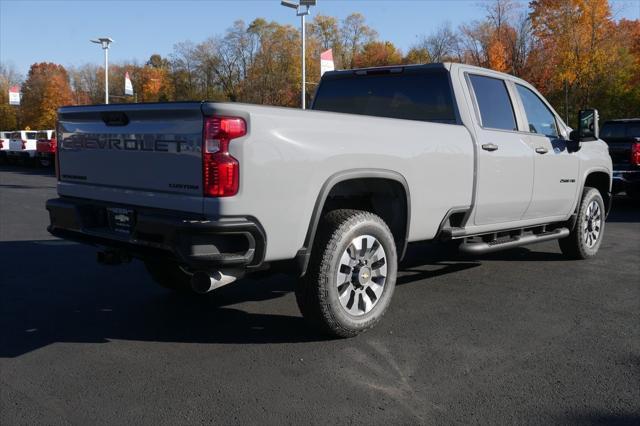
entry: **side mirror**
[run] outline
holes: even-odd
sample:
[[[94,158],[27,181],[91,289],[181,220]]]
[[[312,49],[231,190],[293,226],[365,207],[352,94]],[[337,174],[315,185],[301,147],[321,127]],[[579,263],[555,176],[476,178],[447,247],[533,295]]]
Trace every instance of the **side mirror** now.
[[[579,111],[578,129],[571,132],[570,137],[571,141],[581,142],[594,141],[599,139],[599,114],[597,109],[588,109]]]

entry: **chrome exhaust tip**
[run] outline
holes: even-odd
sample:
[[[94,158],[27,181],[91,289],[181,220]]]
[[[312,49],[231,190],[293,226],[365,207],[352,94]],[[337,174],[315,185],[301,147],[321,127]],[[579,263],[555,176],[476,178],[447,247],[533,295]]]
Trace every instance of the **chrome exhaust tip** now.
[[[238,277],[230,275],[226,275],[220,271],[211,272],[201,271],[197,271],[192,275],[191,282],[191,286],[193,291],[199,294],[205,294],[236,281]]]

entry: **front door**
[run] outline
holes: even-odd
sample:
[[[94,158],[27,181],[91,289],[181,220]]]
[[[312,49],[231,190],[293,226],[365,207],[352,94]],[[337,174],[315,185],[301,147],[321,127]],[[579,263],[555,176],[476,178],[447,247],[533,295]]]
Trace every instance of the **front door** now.
[[[551,109],[530,89],[517,83],[515,86],[525,114],[529,129],[528,143],[535,156],[534,186],[531,202],[524,216],[525,219],[548,218],[568,215],[573,207],[580,182],[578,178],[579,170],[579,160],[576,154],[570,150],[569,143],[561,137],[558,130],[557,120]]]

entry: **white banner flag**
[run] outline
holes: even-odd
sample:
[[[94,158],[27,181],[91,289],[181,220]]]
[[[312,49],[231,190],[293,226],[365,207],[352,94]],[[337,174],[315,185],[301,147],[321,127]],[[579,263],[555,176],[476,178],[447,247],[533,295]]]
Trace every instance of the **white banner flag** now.
[[[321,53],[321,77],[325,72],[330,71],[334,71],[335,69],[332,52],[332,49],[330,49],[326,51]]]
[[[19,86],[14,86],[9,89],[9,104],[12,105],[20,105],[21,95]]]
[[[127,71],[125,74],[125,87],[124,94],[126,95],[133,96],[134,94],[132,83],[130,79],[129,74]]]

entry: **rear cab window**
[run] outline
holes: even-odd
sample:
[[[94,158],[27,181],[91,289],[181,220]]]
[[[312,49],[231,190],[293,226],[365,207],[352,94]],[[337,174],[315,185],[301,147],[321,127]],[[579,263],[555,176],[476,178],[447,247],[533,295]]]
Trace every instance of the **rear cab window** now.
[[[518,130],[514,111],[510,96],[504,80],[497,78],[479,75],[469,74],[469,78],[471,83],[476,100],[483,128],[513,131]]]
[[[445,69],[419,70],[401,70],[395,73],[388,70],[362,71],[363,74],[353,73],[336,74],[323,79],[316,95],[313,106],[314,110],[382,117],[451,124],[457,124],[456,111],[448,73]]]
[[[36,139],[36,132],[27,132],[26,135],[26,139],[30,140],[35,139]]]
[[[49,139],[47,131],[40,131],[42,132],[38,132],[36,138],[38,140],[47,140]]]

